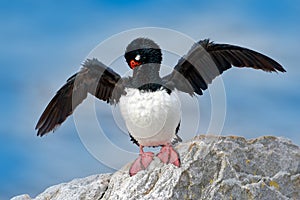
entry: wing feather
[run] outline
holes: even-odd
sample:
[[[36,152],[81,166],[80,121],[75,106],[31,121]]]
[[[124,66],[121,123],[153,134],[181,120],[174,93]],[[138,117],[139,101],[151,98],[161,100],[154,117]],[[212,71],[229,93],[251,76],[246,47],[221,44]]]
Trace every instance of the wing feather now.
[[[83,66],[79,72],[70,77],[64,85],[60,88],[47,106],[37,123],[36,128],[38,131],[37,135],[42,136],[51,131],[64,122],[69,115],[71,115],[78,105],[87,97],[88,93],[92,94],[99,99],[111,104],[117,103],[120,97],[124,92],[124,88],[122,84],[122,80],[119,74],[118,74],[96,59],[87,59],[83,64]]]
[[[202,40],[195,44],[185,56],[179,60],[172,73],[163,78],[164,81],[167,87],[176,88],[191,95],[195,93],[201,95],[203,90],[206,90],[208,86],[212,81],[215,78],[233,66],[238,67],[247,67],[262,70],[268,72],[285,72],[285,70],[278,62],[258,52],[242,47],[226,44],[216,44],[207,40]]]

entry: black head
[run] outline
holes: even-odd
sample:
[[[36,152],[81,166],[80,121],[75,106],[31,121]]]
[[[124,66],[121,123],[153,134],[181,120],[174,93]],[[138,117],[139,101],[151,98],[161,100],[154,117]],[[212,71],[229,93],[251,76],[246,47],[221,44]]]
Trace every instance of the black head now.
[[[138,38],[134,40],[127,46],[125,54],[125,58],[130,68],[133,69],[143,64],[153,63],[157,63],[160,64],[162,60],[162,54],[160,49],[158,45],[153,41],[147,38]]]

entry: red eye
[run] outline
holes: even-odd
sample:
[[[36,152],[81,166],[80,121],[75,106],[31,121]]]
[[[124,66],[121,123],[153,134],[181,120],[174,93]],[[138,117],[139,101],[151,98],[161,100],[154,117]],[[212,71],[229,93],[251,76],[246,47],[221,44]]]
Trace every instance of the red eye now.
[[[141,65],[141,62],[138,62],[134,60],[131,60],[130,63],[130,68],[133,69],[138,66]]]

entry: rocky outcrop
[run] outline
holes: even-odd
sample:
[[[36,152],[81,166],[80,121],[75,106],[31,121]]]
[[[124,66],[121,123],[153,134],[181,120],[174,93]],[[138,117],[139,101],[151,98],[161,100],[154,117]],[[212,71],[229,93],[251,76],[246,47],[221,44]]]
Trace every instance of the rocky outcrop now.
[[[87,199],[92,200],[97,199],[101,199],[107,189],[111,176],[110,174],[102,174],[98,175],[93,175],[85,178],[75,179],[70,182],[57,185],[50,187],[33,199],[38,200],[72,200],[81,199],[79,200]],[[23,195],[17,196],[10,200],[31,200],[30,196],[26,194],[27,195]]]
[[[256,139],[248,140],[241,137],[235,137],[199,136],[188,142],[179,144],[175,147],[179,153],[181,158],[182,166],[178,168],[170,164],[166,165],[162,163],[156,158],[150,165],[147,170],[140,172],[131,178],[128,173],[130,164],[126,165],[120,170],[113,174],[96,175],[81,179],[76,179],[70,182],[50,187],[44,192],[36,197],[35,200],[46,199],[134,199],[300,199],[300,148],[286,139],[269,136]],[[15,200],[26,200],[31,199],[27,194],[12,198]]]

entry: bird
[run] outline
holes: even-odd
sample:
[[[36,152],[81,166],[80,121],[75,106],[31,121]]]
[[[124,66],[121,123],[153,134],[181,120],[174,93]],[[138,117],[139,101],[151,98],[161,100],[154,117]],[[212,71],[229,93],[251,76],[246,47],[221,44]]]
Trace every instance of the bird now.
[[[67,119],[73,112],[80,103],[90,94],[103,101],[111,105],[118,104],[130,137],[133,142],[139,146],[139,156],[132,164],[129,170],[130,177],[147,168],[156,156],[165,164],[172,164],[178,167],[181,165],[179,154],[172,146],[176,143],[182,141],[178,134],[181,121],[181,114],[180,101],[177,95],[177,91],[184,93],[191,96],[202,95],[214,79],[225,71],[233,67],[241,68],[245,67],[262,70],[268,72],[287,72],[278,62],[261,53],[244,47],[228,44],[219,44],[207,39],[201,40],[195,43],[186,54],[179,59],[177,63],[169,74],[162,77],[160,75],[160,69],[163,57],[162,52],[158,44],[149,38],[139,37],[130,42],[125,50],[124,57],[127,64],[132,71],[132,75],[122,77],[112,69],[95,58],[87,59],[83,62],[80,70],[68,79],[64,85],[59,89],[46,107],[39,119],[35,128],[38,136],[43,136],[51,131],[53,131]],[[155,156],[153,152],[144,152],[143,147],[161,147],[160,151]]]

